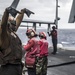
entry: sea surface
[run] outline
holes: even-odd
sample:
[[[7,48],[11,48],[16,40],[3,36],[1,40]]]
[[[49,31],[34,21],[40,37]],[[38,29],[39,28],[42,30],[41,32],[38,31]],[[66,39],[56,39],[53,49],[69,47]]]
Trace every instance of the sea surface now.
[[[58,44],[60,44],[64,47],[75,47],[75,29],[59,29],[57,30],[58,34]],[[26,28],[19,28],[17,32],[17,33],[19,36],[23,44],[26,44],[28,40],[28,39],[25,33],[26,33]],[[36,29],[37,34],[38,33],[42,31],[46,32],[47,36],[47,39],[50,47],[52,44],[52,42],[51,37],[48,36],[47,31],[46,29]],[[37,37],[38,39],[40,38],[38,37]]]

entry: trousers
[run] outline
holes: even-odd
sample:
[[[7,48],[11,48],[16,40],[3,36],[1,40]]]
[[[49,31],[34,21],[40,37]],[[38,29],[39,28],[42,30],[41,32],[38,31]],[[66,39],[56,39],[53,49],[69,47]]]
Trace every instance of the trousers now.
[[[36,75],[47,75],[47,67],[48,61],[47,56],[43,56],[45,57],[40,58],[37,63],[36,66]]]
[[[32,68],[28,68],[28,75],[36,75],[36,67]]]
[[[22,65],[20,64],[5,64],[7,65],[2,65],[0,68],[0,75],[22,75]]]

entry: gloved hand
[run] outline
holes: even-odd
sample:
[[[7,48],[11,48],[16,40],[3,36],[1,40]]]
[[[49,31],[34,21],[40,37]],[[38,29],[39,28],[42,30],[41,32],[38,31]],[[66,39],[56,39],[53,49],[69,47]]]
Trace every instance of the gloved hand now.
[[[9,7],[5,9],[14,17],[18,14],[16,13],[21,13],[19,11],[12,7]]]
[[[25,8],[21,10],[25,12],[23,13],[27,13],[26,14],[29,18],[31,14],[33,14],[35,13]]]
[[[25,8],[25,13],[26,13],[28,17],[32,14],[33,14],[35,13]]]

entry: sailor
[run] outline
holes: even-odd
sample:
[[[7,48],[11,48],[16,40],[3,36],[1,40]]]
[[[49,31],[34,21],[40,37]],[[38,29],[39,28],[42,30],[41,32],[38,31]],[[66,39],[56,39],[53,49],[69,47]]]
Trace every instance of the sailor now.
[[[52,29],[51,33],[48,32],[48,35],[52,37],[53,49],[52,55],[53,53],[55,55],[57,51],[57,31],[55,26],[53,26]]]
[[[36,75],[36,59],[39,55],[40,50],[38,49],[40,49],[38,43],[38,41],[36,37],[37,37],[37,35],[34,29],[27,29],[26,34],[26,35],[29,39],[27,44],[25,45],[24,46],[25,52],[26,50],[25,59],[25,66],[27,67],[28,71],[28,75]],[[26,60],[31,59],[28,61]],[[34,60],[33,61],[33,59],[34,59]],[[35,62],[34,63],[34,61],[35,61]]]
[[[11,7],[9,7],[5,9],[2,19],[0,27],[0,66],[1,64],[0,71],[0,75],[22,75],[22,66],[21,62],[22,58],[22,43],[20,39],[16,33],[15,33],[18,29],[18,28],[20,25],[22,21],[25,11],[25,9],[22,9],[21,12],[19,12]],[[15,14],[16,12],[16,15],[12,13],[13,9]],[[10,17],[11,15],[9,14],[13,14],[14,16]],[[15,17],[15,20],[14,18]]]
[[[47,59],[48,53],[48,44],[46,34],[45,32],[40,32],[39,35],[40,41],[39,39],[40,51],[40,55],[38,61],[36,65],[36,74],[39,75],[47,75],[47,70],[48,58]]]

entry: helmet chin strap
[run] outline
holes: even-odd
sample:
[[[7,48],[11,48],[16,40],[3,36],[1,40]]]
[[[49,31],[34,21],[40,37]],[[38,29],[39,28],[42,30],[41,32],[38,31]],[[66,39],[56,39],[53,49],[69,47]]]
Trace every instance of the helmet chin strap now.
[[[13,28],[11,24],[11,27],[9,24],[9,27],[10,31],[14,31],[15,33],[16,29],[14,26]]]

